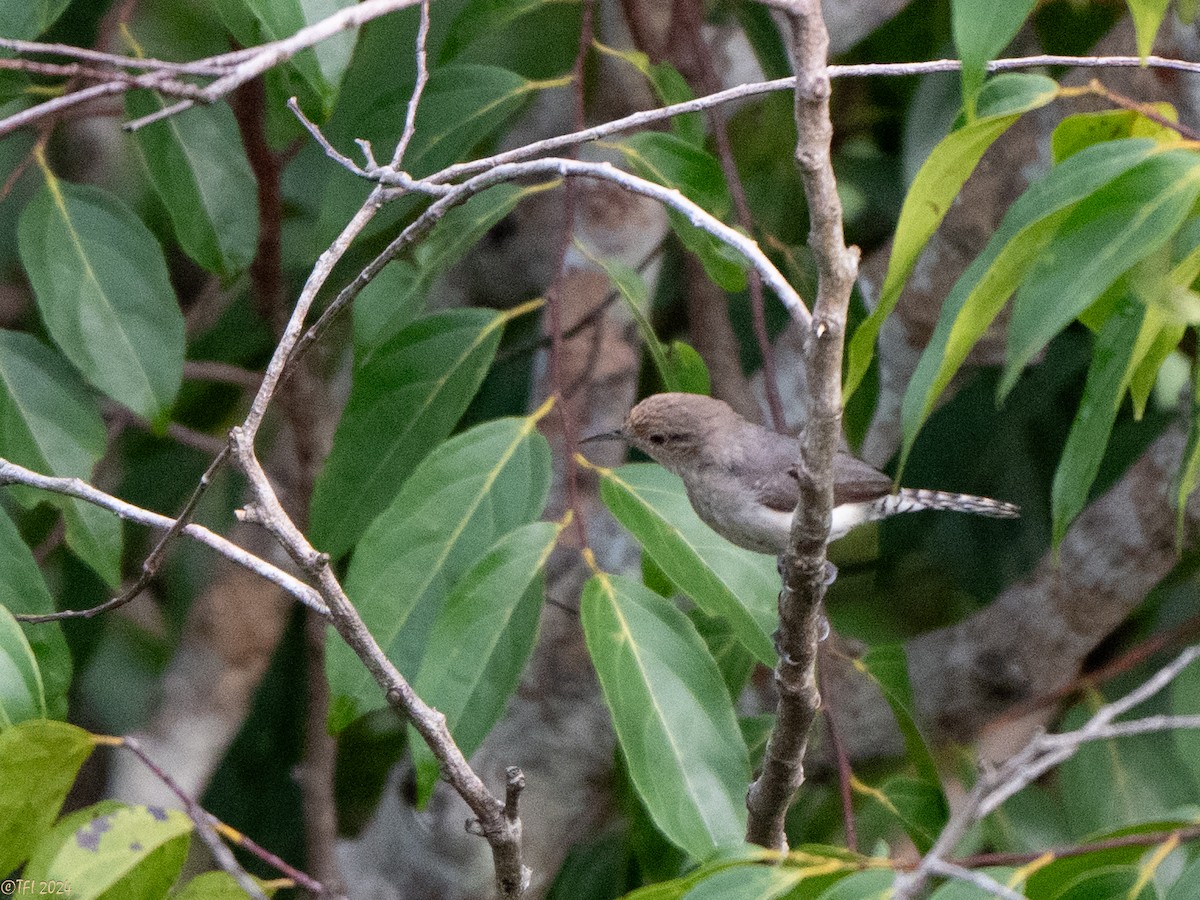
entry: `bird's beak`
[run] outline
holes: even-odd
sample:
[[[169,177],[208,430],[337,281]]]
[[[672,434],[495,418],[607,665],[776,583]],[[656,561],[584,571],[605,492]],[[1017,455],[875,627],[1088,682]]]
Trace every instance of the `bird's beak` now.
[[[625,436],[620,429],[612,431],[599,433],[585,438],[580,441],[581,444],[587,444],[607,440],[625,440]]]

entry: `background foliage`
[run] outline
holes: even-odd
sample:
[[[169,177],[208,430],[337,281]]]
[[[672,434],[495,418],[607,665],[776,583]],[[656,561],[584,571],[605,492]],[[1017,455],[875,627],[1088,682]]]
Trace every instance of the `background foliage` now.
[[[642,547],[643,577],[607,572],[585,551],[591,578],[573,604],[618,741],[614,794],[625,815],[571,847],[549,893],[557,897],[877,897],[905,861],[931,848],[950,815],[943,779],[973,772],[963,751],[930,748],[908,677],[903,641],[968,616],[1060,544],[1076,517],[1194,397],[1185,390],[1200,314],[1200,156],[1169,105],[1078,113],[1068,104],[1095,88],[1066,87],[1048,74],[985,72],[1025,25],[1049,52],[1081,52],[1123,12],[1113,4],[918,0],[846,53],[846,62],[891,62],[958,54],[962,78],[884,78],[838,83],[835,160],[850,239],[869,253],[892,241],[875,309],[857,308],[846,369],[847,433],[866,434],[880,389],[875,343],[926,246],[985,152],[1023,116],[1056,110],[1049,169],[1020,194],[948,295],[901,403],[902,439],[894,472],[909,483],[1001,496],[1025,507],[1019,531],[1009,523],[916,517],[859,530],[833,550],[842,572],[827,605],[835,629],[870,646],[856,666],[879,687],[904,736],[904,758],[854,762],[855,852],[832,781],[810,780],[788,824],[795,850],[775,867],[764,850],[745,847],[745,790],[771,721],[753,701],[755,673],[775,664],[775,560],[731,547],[697,520],[674,477],[641,462],[616,469],[554,457],[541,429],[557,411],[530,403],[547,279],[491,273],[479,256],[505,241],[516,209],[562,187],[543,178],[499,183],[448,212],[411,251],[388,264],[321,340],[312,371],[343,403],[326,458],[313,458],[297,512],[315,546],[329,555],[376,640],[471,754],[503,715],[537,642],[550,555],[573,520],[546,512],[557,464],[594,474],[603,504]],[[372,187],[328,158],[285,105],[291,96],[339,150],[363,139],[385,160],[399,139],[416,79],[417,9],[406,9],[329,39],[266,73],[257,99],[201,106],[125,135],[112,126],[170,102],[145,89],[83,121],[56,121],[0,141],[5,214],[0,216],[0,457],[43,474],[84,479],[136,505],[174,515],[246,406],[281,327],[263,284],[289,301]],[[78,774],[95,747],[146,725],[192,606],[213,580],[212,555],[182,540],[152,582],[153,615],[114,614],[56,624],[18,624],[10,615],[93,608],[135,578],[155,536],[79,499],[11,484],[0,501],[0,872],[71,882],[90,896],[236,896],[227,875],[180,876],[194,827],[182,813],[106,800],[99,777]],[[1200,864],[1191,845],[1102,843],[1122,835],[1196,830],[1199,775],[1194,731],[1096,742],[1066,762],[1051,783],[1032,785],[972,830],[962,850],[1020,854],[1087,843],[1091,850],[984,869],[1029,897],[1192,897]],[[417,179],[523,141],[536,104],[568,106],[583,14],[578,3],[437,0],[427,43],[430,70],[402,168]],[[0,35],[187,61],[287,36],[349,3],[288,0],[148,1],[109,11],[104,4],[0,2]],[[306,637],[298,612],[281,639],[249,715],[199,800],[212,813],[303,870],[302,798],[290,776],[304,745]],[[691,253],[727,301],[745,372],[759,369],[745,258],[676,211],[657,280],[587,245],[575,248],[606,276],[644,346],[643,388],[706,391],[712,385],[673,281]],[[438,763],[416,734],[385,714],[383,691],[332,629],[327,640],[328,729],[340,738],[338,813],[348,833],[372,810],[387,765],[408,758],[417,806],[438,784]],[[807,299],[813,284],[789,95],[774,92],[729,110],[729,142],[759,243]],[[728,175],[704,118],[689,113],[658,129],[607,137],[602,150],[631,173],[678,190],[718,220],[737,221]],[[1175,487],[1181,565],[1098,654],[1105,660],[1195,616],[1196,591],[1181,508],[1200,477],[1200,417],[1193,417]],[[615,90],[599,60],[631,70],[663,105],[688,99],[695,90],[671,63],[599,43],[588,47],[580,94],[599,118]],[[334,270],[324,304],[429,203],[413,192],[386,205]],[[744,30],[763,74],[785,75],[784,38],[759,6],[719,1],[704,8],[711,25]],[[4,115],[62,89],[60,77],[0,70]],[[228,533],[244,486],[226,470],[205,496],[195,520]],[[954,382],[969,354],[1008,304],[1004,365]],[[1141,669],[1088,690],[1061,720],[1065,730],[1146,675]],[[1129,0],[1139,54],[1148,53],[1166,4]],[[1155,712],[1187,714],[1198,707],[1194,668],[1156,700]],[[985,896],[981,889],[952,881],[934,897]],[[277,197],[264,197],[264,155],[274,160]],[[778,336],[787,317],[772,301],[764,325]],[[238,855],[258,877],[279,877],[251,855]],[[261,441],[270,445],[286,429],[274,420]]]

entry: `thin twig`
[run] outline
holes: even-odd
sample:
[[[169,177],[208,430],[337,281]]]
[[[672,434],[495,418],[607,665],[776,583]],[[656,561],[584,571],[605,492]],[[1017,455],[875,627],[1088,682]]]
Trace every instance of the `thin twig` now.
[[[204,76],[222,74],[232,66],[222,61],[220,56],[191,62],[174,62],[142,57],[129,57],[61,43],[43,43],[0,37],[0,47],[17,53],[51,55],[59,56],[99,63],[118,68],[141,70],[158,70],[176,73]]]
[[[220,868],[232,877],[249,896],[258,900],[267,900],[257,884],[237,861],[232,852],[220,839],[213,827],[214,818],[208,813],[163,769],[154,763],[134,737],[128,736],[122,739],[122,745],[139,758],[184,805],[186,812]]]
[[[403,158],[416,129],[416,116],[419,103],[429,77],[427,51],[427,44],[430,25],[430,0],[420,0],[420,18],[416,43],[416,61],[417,69],[414,87],[407,105],[403,130],[394,152],[391,162],[391,167],[396,170],[400,168]]]

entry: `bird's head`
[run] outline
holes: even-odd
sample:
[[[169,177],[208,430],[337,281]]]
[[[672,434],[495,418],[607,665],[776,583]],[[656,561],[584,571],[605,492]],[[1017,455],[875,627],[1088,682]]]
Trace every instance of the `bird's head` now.
[[[633,408],[618,431],[594,437],[618,437],[633,445],[669,470],[678,473],[681,467],[693,463],[705,454],[715,430],[719,431],[723,422],[736,421],[736,413],[722,401],[701,395],[682,393],[661,393],[646,398]]]

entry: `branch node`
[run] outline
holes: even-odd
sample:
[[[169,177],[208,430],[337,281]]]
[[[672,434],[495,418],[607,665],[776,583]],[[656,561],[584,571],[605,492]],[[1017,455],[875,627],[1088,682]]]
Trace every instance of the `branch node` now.
[[[526,785],[526,779],[522,770],[515,766],[511,766],[506,769],[506,792],[504,814],[509,823],[515,823],[518,819],[518,805],[520,795]]]

